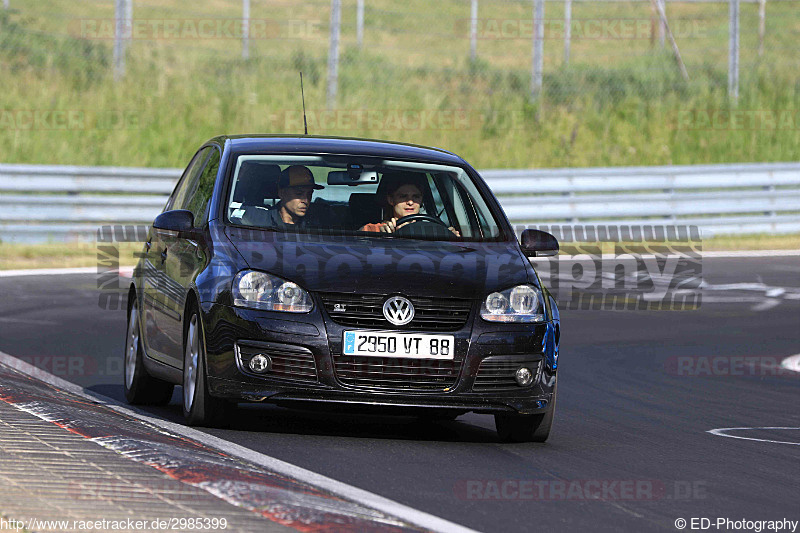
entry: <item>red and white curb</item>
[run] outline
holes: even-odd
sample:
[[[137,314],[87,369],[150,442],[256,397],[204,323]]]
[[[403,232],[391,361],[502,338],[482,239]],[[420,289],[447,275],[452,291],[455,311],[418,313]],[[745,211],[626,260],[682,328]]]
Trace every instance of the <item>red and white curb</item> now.
[[[233,504],[258,513],[269,519],[305,532],[420,531],[472,532],[473,530],[333,479],[189,427],[154,417],[140,410],[71,383],[0,351],[0,363],[20,372],[16,380],[6,377],[0,384],[0,400],[117,452],[128,458],[151,466],[174,478],[207,491]],[[73,394],[80,399],[54,395],[46,398],[35,390],[36,383],[43,383]],[[150,429],[130,426],[143,421]],[[123,415],[119,420],[110,417],[110,411]],[[25,383],[33,377],[37,382]],[[246,468],[242,461],[254,466]]]

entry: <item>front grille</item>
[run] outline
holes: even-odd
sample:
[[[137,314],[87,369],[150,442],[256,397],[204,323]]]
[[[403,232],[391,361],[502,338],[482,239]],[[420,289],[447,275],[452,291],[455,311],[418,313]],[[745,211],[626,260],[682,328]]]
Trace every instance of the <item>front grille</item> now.
[[[383,304],[389,295],[334,293],[318,293],[328,314],[334,322],[346,326],[391,329],[397,329],[383,316]],[[402,329],[414,329],[432,331],[453,331],[461,329],[467,321],[472,304],[470,300],[447,298],[408,297],[415,309],[414,319]]]
[[[539,381],[542,361],[528,358],[501,356],[491,356],[482,360],[473,387],[473,391],[480,392],[485,392],[503,390],[519,390],[523,388],[516,383],[515,374],[520,367],[527,366],[532,372],[534,376],[533,385]]]
[[[334,356],[334,366],[337,378],[343,384],[356,386],[395,389],[400,390],[429,390],[433,391],[444,390],[454,386],[457,380],[462,361],[421,359],[353,356]]]
[[[249,343],[238,342],[236,346],[237,361],[242,372],[253,376],[265,378],[275,378],[295,381],[318,382],[315,360],[312,352],[304,347],[272,343],[253,342]],[[270,357],[273,363],[270,371],[264,374],[253,373],[249,368],[250,359],[258,354],[262,354]]]

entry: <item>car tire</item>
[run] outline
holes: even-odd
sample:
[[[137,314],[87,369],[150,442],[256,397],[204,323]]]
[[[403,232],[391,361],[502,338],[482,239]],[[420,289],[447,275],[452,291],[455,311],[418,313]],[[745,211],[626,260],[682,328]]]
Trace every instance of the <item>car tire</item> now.
[[[129,310],[123,366],[123,381],[125,397],[128,403],[138,405],[166,405],[171,399],[174,388],[173,384],[151,376],[146,369],[143,362],[144,350],[142,345],[138,303],[136,296],[132,296],[132,300]]]
[[[557,383],[553,390],[553,393],[549,408],[545,413],[529,415],[521,415],[495,414],[495,420],[496,428],[500,442],[544,442],[548,439],[552,426],[556,405],[556,401]]]
[[[201,320],[197,311],[193,310],[188,313],[189,319],[186,324],[184,335],[184,348],[183,387],[182,402],[184,419],[187,424],[193,426],[220,427],[228,423],[233,410],[234,404],[219,398],[214,397],[209,394],[205,364],[206,354]]]

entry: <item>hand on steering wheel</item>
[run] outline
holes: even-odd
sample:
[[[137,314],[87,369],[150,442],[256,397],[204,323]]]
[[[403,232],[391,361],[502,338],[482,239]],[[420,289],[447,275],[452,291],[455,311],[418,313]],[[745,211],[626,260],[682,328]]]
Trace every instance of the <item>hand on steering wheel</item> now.
[[[399,218],[400,219],[394,217],[385,222],[380,228],[380,232],[393,233],[397,230],[410,224],[419,221],[435,223],[442,225],[446,225],[442,221],[435,217],[419,213],[410,215]]]
[[[441,221],[439,218],[429,215],[424,215],[420,213],[416,213],[416,214],[404,216],[398,220],[393,219],[390,221],[392,225],[392,229],[387,229],[390,233],[405,227],[414,222],[426,222],[436,224],[437,226],[441,226],[448,229],[451,233],[457,237],[461,237],[461,234],[454,227],[448,227],[446,223]]]
[[[396,229],[403,225],[413,222],[422,221],[434,223],[444,226],[447,225],[442,221],[436,217],[429,215],[417,213],[416,214],[408,215],[396,220]]]

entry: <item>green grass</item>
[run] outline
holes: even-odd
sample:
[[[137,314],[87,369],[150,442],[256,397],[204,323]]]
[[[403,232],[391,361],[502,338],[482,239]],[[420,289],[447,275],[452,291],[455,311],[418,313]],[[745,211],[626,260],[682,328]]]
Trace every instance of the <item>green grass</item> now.
[[[67,243],[18,244],[10,243],[0,243],[0,270],[32,269],[37,268],[61,268],[90,267],[97,266],[100,262],[98,255],[107,263],[110,251],[106,249],[101,250],[94,243]],[[138,260],[138,255],[142,250],[142,243],[116,243],[112,246],[116,248],[120,266],[134,266]]]
[[[544,95],[534,104],[530,98],[530,38],[480,39],[477,62],[470,62],[464,23],[469,14],[468,4],[458,0],[393,2],[385,0],[367,2],[364,50],[355,45],[355,2],[344,1],[338,115],[325,115],[329,0],[315,0],[299,4],[275,0],[253,3],[252,19],[273,21],[277,32],[286,32],[287,20],[302,21],[306,32],[301,39],[256,39],[251,42],[251,60],[240,59],[240,43],[234,39],[134,40],[129,51],[126,77],[118,83],[113,80],[111,40],[81,38],[80,19],[112,19],[114,2],[75,3],[60,0],[14,3],[10,14],[0,12],[0,138],[2,162],[182,167],[201,142],[220,133],[300,133],[301,127],[298,69],[304,72],[310,133],[389,139],[443,147],[457,152],[479,168],[686,164],[800,160],[800,127],[680,129],[680,113],[695,110],[764,110],[797,112],[800,107],[800,11],[796,2],[769,3],[767,10],[767,41],[763,58],[756,55],[757,4],[742,4],[741,96],[735,107],[727,98],[727,4],[670,4],[669,13],[692,81],[684,83],[669,53],[653,47],[648,39],[574,39],[569,67],[562,64],[563,43],[557,38],[545,40]],[[136,0],[135,16],[145,19],[195,20],[239,16],[239,0]],[[573,20],[649,19],[650,7],[645,3],[578,3],[573,6]],[[22,110],[60,110],[80,113],[72,128],[21,127],[13,114]],[[530,21],[529,1],[481,1],[479,18],[503,21]],[[561,17],[562,4],[548,1],[546,18]]]
[[[750,234],[748,235],[719,235],[708,239],[704,239],[702,243],[704,251],[725,251],[748,250],[791,250],[800,251],[800,234],[773,235],[765,234]]]

